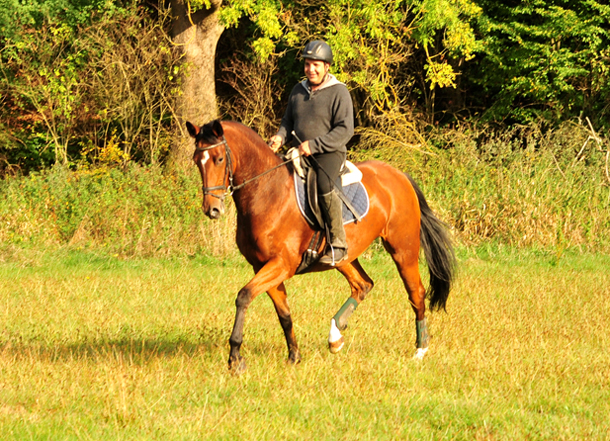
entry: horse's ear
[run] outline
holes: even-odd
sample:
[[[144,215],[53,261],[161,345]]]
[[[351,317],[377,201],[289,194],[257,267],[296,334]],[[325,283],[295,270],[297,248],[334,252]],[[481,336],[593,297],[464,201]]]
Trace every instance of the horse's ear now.
[[[187,121],[186,124],[187,129],[191,137],[195,138],[199,133],[200,132],[200,128],[197,126]]]
[[[222,126],[220,120],[214,120],[212,124],[212,130],[215,136],[219,139],[223,137],[224,133],[223,127]]]

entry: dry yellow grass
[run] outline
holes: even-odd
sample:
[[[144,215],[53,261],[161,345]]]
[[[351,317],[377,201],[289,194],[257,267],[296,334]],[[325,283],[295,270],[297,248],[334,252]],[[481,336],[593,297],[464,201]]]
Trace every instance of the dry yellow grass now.
[[[325,349],[329,320],[350,292],[339,273],[308,275],[290,280],[287,285],[303,362],[295,367],[285,365],[286,347],[271,302],[261,295],[248,311],[243,352],[248,362],[248,372],[238,379],[227,374],[228,337],[233,321],[235,295],[252,273],[239,257],[160,260],[128,260],[71,252],[29,255],[0,265],[0,427],[4,439],[219,439],[465,439],[511,440],[518,439],[608,439],[610,338],[606,328],[610,318],[610,262],[606,256],[571,255],[557,261],[555,256],[495,250],[477,253],[461,251],[460,277],[449,301],[448,312],[429,315],[432,339],[430,354],[421,364],[410,360],[415,345],[414,318],[392,263],[386,256],[371,252],[362,263],[378,284],[350,321],[344,350],[334,357]]]

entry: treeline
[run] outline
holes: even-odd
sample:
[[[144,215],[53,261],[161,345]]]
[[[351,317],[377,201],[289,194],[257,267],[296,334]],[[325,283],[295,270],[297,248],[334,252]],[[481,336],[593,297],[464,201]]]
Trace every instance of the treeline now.
[[[389,112],[413,113],[411,120],[426,124],[441,125],[478,121],[500,130],[519,124],[542,123],[554,128],[561,122],[588,117],[600,131],[609,127],[610,95],[610,6],[596,1],[535,0],[514,2],[479,0],[356,1],[352,0],[310,0],[306,2],[257,2],[234,0],[223,11],[227,23],[236,26],[226,31],[220,54],[221,67],[226,73],[220,78],[232,87],[225,94],[237,104],[264,119],[260,107],[251,97],[266,98],[266,108],[302,75],[297,53],[304,41],[320,37],[329,41],[335,52],[335,73],[349,85],[354,97],[360,126],[371,127]],[[264,70],[252,59],[267,61]],[[268,84],[270,75],[274,87],[262,88],[260,84]]]
[[[240,120],[267,136],[274,131],[282,114],[287,91],[303,75],[298,53],[303,44],[314,37],[329,40],[335,52],[334,73],[352,89],[360,130],[379,129],[397,113],[407,116],[418,135],[435,126],[483,123],[495,131],[533,122],[552,129],[562,122],[588,119],[603,136],[610,123],[610,6],[594,0],[535,0],[524,2],[506,2],[483,0],[413,0],[389,2],[378,0],[309,0],[305,2],[262,0],[234,0],[226,2],[218,14],[226,27],[217,47],[216,73],[222,116]],[[182,63],[168,33],[172,16],[168,4],[136,1],[3,0],[0,4],[0,165],[3,172],[24,173],[59,163],[74,166],[102,162],[155,164],[166,160],[178,124],[173,103],[181,91],[180,76],[190,68]],[[193,11],[206,7],[206,1],[189,2]]]
[[[560,255],[567,249],[610,251],[610,7],[594,0],[506,2],[479,0],[411,0],[405,1],[309,0],[302,2],[263,0],[232,0],[217,12],[226,28],[216,47],[216,88],[221,117],[243,122],[267,138],[276,131],[290,87],[303,77],[299,51],[305,42],[318,37],[330,41],[335,53],[334,73],[350,87],[356,109],[357,129],[349,154],[353,160],[382,159],[412,174],[422,186],[435,210],[449,223],[459,241],[466,244],[492,243],[541,248]],[[190,69],[170,35],[172,12],[169,4],[135,1],[0,0],[0,241],[0,257],[31,246],[90,247],[128,256],[233,252],[234,218],[216,224],[203,218],[200,211],[199,177],[192,168],[170,166],[181,121],[175,105],[183,95],[183,82]],[[193,1],[190,10],[206,8],[206,1]]]

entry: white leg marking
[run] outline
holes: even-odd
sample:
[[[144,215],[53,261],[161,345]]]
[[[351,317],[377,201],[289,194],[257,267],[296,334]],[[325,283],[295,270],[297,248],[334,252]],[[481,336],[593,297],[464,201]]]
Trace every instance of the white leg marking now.
[[[329,342],[335,342],[339,340],[342,336],[336,324],[334,317],[331,321],[331,326],[329,336]]]
[[[331,321],[331,326],[328,340],[329,344],[329,348],[332,354],[339,352],[342,348],[344,344],[343,337],[340,332],[337,326],[334,317]]]
[[[428,348],[418,348],[416,352],[413,357],[414,360],[422,360],[426,354],[428,350]]]

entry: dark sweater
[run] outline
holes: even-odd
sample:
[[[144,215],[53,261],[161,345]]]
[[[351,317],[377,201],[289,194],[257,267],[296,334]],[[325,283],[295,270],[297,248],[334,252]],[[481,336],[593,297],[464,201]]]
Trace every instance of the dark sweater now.
[[[278,134],[286,143],[293,140],[291,133],[293,129],[301,141],[308,140],[312,154],[340,151],[346,153],[346,145],[353,135],[354,131],[353,106],[350,94],[346,86],[331,75],[329,80],[318,90],[311,92],[307,80],[298,84],[292,89],[289,99],[287,108],[281,122]],[[298,146],[298,140],[293,143]]]

